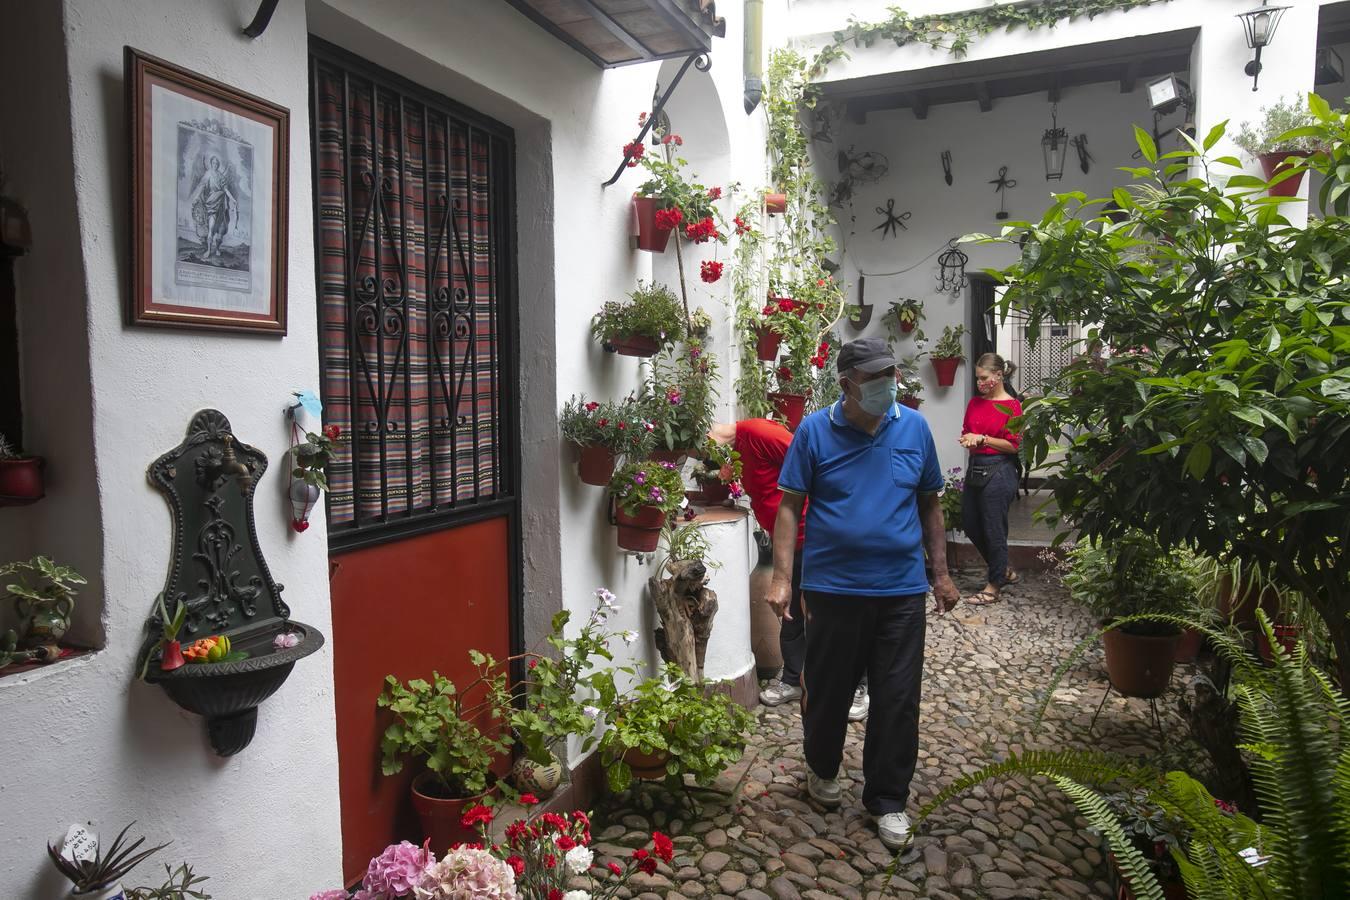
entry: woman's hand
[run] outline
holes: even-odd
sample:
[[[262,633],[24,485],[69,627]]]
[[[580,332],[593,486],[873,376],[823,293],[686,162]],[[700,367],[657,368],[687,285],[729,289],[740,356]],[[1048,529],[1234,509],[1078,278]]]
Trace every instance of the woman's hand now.
[[[972,448],[981,446],[984,442],[985,436],[981,434],[969,433],[963,433],[959,440],[960,445],[967,448]]]

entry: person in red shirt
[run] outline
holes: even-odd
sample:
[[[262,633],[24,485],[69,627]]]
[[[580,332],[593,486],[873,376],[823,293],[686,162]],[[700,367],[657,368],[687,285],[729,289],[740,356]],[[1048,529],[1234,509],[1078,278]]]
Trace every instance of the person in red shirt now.
[[[782,494],[778,487],[779,472],[792,440],[792,433],[780,423],[762,418],[755,418],[732,423],[716,423],[707,435],[719,445],[731,444],[740,457],[742,466],[741,485],[750,499],[752,511],[761,529],[772,536]],[[805,618],[801,608],[800,587],[805,528],[804,514],[799,524],[794,557],[791,600],[788,612],[781,620],[780,647],[784,663],[781,674],[760,692],[760,702],[767,706],[776,706],[801,697],[801,675],[805,654]],[[855,691],[849,714],[850,721],[859,721],[866,717],[869,703],[865,677]]]
[[[968,604],[983,605],[999,602],[1002,587],[1019,582],[1020,577],[1008,567],[1007,535],[1009,506],[1016,497],[1019,478],[1018,453],[1022,436],[1008,429],[1008,419],[1022,416],[1022,404],[1008,391],[1007,380],[1015,369],[996,353],[986,353],[977,360],[975,370],[979,395],[971,399],[966,409],[959,443],[969,450],[969,460],[962,497],[961,514],[962,528],[987,564],[987,586],[967,599]]]

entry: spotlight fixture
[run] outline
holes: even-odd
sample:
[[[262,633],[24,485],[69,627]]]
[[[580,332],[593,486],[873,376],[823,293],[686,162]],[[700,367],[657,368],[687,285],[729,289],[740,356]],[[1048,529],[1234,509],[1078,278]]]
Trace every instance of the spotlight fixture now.
[[[1245,65],[1244,72],[1253,78],[1253,92],[1257,91],[1259,74],[1262,70],[1261,55],[1263,49],[1271,44],[1279,23],[1288,6],[1268,6],[1264,0],[1261,6],[1237,15],[1242,22],[1248,47],[1254,51],[1254,58]]]
[[[1342,58],[1332,46],[1324,46],[1317,49],[1315,60],[1315,85],[1343,82],[1345,77]]]

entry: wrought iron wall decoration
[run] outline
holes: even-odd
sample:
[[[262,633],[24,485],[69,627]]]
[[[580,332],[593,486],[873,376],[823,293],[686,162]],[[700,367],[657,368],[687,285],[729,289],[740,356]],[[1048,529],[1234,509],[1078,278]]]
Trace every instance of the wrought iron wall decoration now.
[[[1072,143],[1076,150],[1081,171],[1085,174],[1089,173],[1090,168],[1090,164],[1093,160],[1087,148],[1087,137],[1085,133],[1082,133],[1072,139]]]
[[[1057,126],[1057,104],[1052,106],[1052,126],[1044,131],[1041,143],[1043,153],[1045,169],[1045,176],[1047,181],[1053,180],[1057,181],[1062,179],[1064,166],[1069,142],[1067,129]]]
[[[967,255],[961,251],[954,240],[948,242],[947,248],[938,258],[939,269],[938,282],[938,293],[948,293],[958,299],[968,284],[965,268],[969,260]]]
[[[996,215],[996,219],[1003,220],[1009,218],[1006,209],[1006,191],[1017,186],[1017,181],[1008,177],[1008,166],[1000,166],[997,177],[989,182],[1000,196],[1000,209]]]
[[[836,161],[841,179],[831,188],[830,201],[831,206],[841,207],[852,200],[855,187],[860,184],[875,182],[882,178],[888,171],[889,165],[887,157],[883,154],[871,151],[855,153],[851,147],[846,151],[840,150],[836,155]]]
[[[952,169],[952,155],[950,150],[944,150],[941,154],[941,162],[944,173],[944,179],[947,185],[951,186],[954,181]]]
[[[858,278],[858,311],[849,317],[849,326],[855,331],[862,332],[870,322],[873,310],[872,305],[864,304],[865,277],[860,274]]]
[[[692,63],[698,71],[705,72],[711,68],[711,59],[707,53],[697,53],[687,57],[664,92],[657,100],[650,114],[645,119],[638,135],[629,145],[640,144],[662,115],[666,104]],[[630,154],[626,150],[624,157],[612,176],[601,187],[608,187],[616,182],[628,166]]]
[[[323,635],[311,626],[290,620],[290,610],[280,597],[282,586],[274,582],[258,545],[253,509],[254,489],[268,467],[264,453],[236,440],[227,417],[211,408],[194,415],[182,444],[157,459],[148,469],[149,480],[166,496],[172,510],[174,531],[170,568],[163,592],[166,609],[186,608],[181,632],[184,642],[219,635],[229,638],[234,661],[190,663],[164,672],[155,643],[164,626],[158,601],[146,622],[146,635],[137,659],[137,670],[146,669],[146,681],[159,684],[177,705],[207,718],[208,735],[214,751],[221,756],[233,755],[251,742],[256,726],[258,705],[284,683],[296,661],[317,651],[324,643]]]
[[[895,211],[895,201],[893,197],[886,201],[886,207],[879,206],[875,208],[876,213],[885,217],[884,221],[871,230],[882,231],[883,241],[887,235],[898,236],[898,229],[908,230],[904,223],[911,218],[912,213],[908,210],[898,214]]]

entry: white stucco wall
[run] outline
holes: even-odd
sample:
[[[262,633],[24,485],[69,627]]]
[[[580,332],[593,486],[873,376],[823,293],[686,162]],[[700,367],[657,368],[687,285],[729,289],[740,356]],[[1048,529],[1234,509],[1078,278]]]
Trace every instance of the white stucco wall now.
[[[169,5],[153,0],[78,0],[17,6],[5,13],[28,17],[6,29],[6,96],[7,148],[27,138],[16,126],[29,114],[62,116],[65,128],[40,127],[31,148],[8,159],[13,187],[34,206],[42,250],[22,263],[21,323],[27,359],[26,410],[35,448],[58,459],[61,480],[41,505],[3,512],[28,536],[4,547],[3,557],[41,551],[70,560],[93,577],[83,604],[101,611],[107,647],[84,660],[0,680],[0,715],[7,737],[0,752],[0,795],[9,814],[0,828],[0,896],[29,898],[62,897],[67,888],[45,857],[44,840],[62,835],[69,823],[88,820],[109,837],[133,818],[151,841],[174,840],[164,860],[191,860],[221,898],[296,898],[339,878],[337,779],[329,649],[300,662],[286,685],[261,707],[256,738],[243,753],[224,761],[210,753],[201,719],[180,710],[158,689],[134,681],[133,662],[144,620],[167,571],[170,537],[169,507],[145,479],[148,462],[180,441],[191,414],[206,406],[222,409],[241,438],[266,452],[274,466],[259,486],[257,524],[262,548],[295,618],[329,634],[326,543],[322,527],[297,537],[286,528],[276,465],[289,442],[281,412],[292,390],[317,385],[304,11],[283,3],[264,39],[254,42],[238,33],[257,7],[251,0],[190,0]],[[291,110],[289,333],[284,339],[127,328],[121,322],[127,276],[128,137],[123,78],[123,45],[138,47],[277,102]],[[47,321],[40,307],[47,300],[70,307],[61,323]],[[35,97],[58,99],[68,84],[69,106],[38,110]],[[131,883],[153,880],[156,866],[146,863]],[[63,184],[73,186],[75,205],[62,204]],[[87,377],[76,345],[87,339]],[[63,366],[60,379],[43,368]]]

